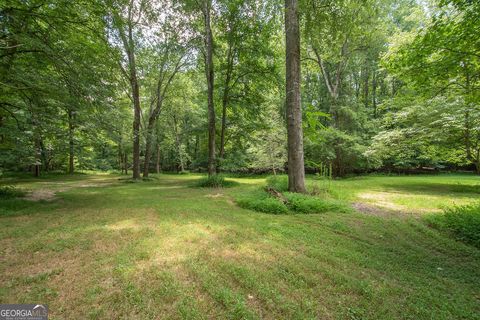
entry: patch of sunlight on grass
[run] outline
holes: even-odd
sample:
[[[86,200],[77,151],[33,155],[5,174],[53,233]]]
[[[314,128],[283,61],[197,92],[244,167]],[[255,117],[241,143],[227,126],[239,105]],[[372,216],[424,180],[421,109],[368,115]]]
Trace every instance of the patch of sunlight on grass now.
[[[129,229],[134,230],[138,230],[146,226],[144,225],[139,223],[139,222],[132,219],[127,219],[115,223],[113,224],[106,225],[105,228],[109,230],[116,230],[114,231]]]
[[[231,180],[237,182],[241,184],[250,185],[260,185],[265,184],[266,180],[266,178],[239,178],[236,177],[232,178],[228,178],[228,180]]]
[[[416,213],[437,212],[441,211],[444,208],[449,206],[469,204],[475,202],[475,198],[450,196],[446,195],[435,195],[413,194],[405,192],[391,191],[380,191],[376,192],[363,192],[356,194],[358,199],[377,206],[391,210]]]

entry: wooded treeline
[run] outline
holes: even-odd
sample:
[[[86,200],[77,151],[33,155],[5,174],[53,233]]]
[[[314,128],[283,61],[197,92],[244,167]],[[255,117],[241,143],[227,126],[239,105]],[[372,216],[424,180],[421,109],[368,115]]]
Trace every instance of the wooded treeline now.
[[[274,172],[285,170],[287,159],[287,140],[286,85],[290,76],[285,69],[285,3],[275,0],[74,0],[2,0],[0,11],[0,171],[31,171],[37,175],[47,171],[59,170],[72,173],[76,170],[120,170],[137,178],[159,171],[201,171]],[[305,166],[312,170],[331,166],[335,176],[374,170],[410,170],[424,167],[480,170],[480,5],[478,1],[458,0],[423,1],[405,0],[299,0],[298,5],[301,76],[299,80]]]

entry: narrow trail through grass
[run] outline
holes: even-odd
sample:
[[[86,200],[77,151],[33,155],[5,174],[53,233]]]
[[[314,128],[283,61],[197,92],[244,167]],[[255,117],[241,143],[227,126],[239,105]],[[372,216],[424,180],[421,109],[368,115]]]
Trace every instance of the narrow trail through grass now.
[[[419,217],[425,212],[432,212],[453,203],[469,203],[478,198],[479,178],[474,176],[362,177],[333,182],[332,191],[340,199],[383,208],[373,199],[362,199],[361,193],[388,193],[385,201],[404,206],[387,217],[361,212],[296,215],[269,215],[240,208],[234,201],[238,196],[261,186],[265,178],[237,178],[238,185],[227,189],[191,188],[200,175],[161,175],[151,181],[140,183],[126,183],[114,175],[83,175],[42,179],[17,179],[4,182],[32,190],[47,189],[56,191],[52,201],[1,200],[0,205],[0,303],[47,303],[53,319],[69,319],[74,315],[94,319],[210,319],[214,318],[249,319],[480,319],[480,250],[456,241],[444,234],[427,226]],[[398,199],[397,192],[406,195]]]

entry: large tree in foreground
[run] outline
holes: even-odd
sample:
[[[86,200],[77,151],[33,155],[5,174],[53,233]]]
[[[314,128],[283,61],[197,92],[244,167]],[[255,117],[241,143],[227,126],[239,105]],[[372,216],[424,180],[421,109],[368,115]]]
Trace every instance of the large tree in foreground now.
[[[137,64],[137,56],[139,47],[142,42],[139,36],[142,32],[142,24],[147,24],[148,20],[144,18],[146,9],[150,7],[150,2],[147,0],[132,0],[127,3],[122,1],[114,2],[111,5],[113,28],[117,36],[114,40],[120,42],[123,56],[119,64],[125,79],[130,83],[130,90],[129,95],[133,103],[134,114],[133,127],[133,179],[140,179],[140,136],[141,114],[141,103],[139,77],[139,72]]]
[[[214,76],[213,53],[213,39],[211,27],[211,7],[212,5],[211,0],[204,0],[202,10],[204,17],[204,23],[205,55],[205,69],[208,91],[208,172],[209,176],[216,174],[216,161],[215,138],[216,133],[215,120],[214,95]]]
[[[305,180],[303,143],[302,118],[302,113],[300,99],[300,38],[299,29],[298,6],[297,0],[285,0],[285,24],[286,46],[286,105],[287,121],[288,143],[288,177],[289,191],[294,192],[306,192],[304,178]]]

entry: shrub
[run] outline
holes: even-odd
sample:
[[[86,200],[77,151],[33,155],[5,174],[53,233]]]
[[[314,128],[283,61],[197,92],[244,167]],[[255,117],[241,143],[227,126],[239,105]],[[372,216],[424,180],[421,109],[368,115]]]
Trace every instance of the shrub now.
[[[25,192],[21,190],[20,190],[14,186],[11,186],[7,185],[5,186],[0,186],[0,199],[9,199],[24,196],[25,194]]]
[[[443,214],[431,216],[430,221],[432,224],[440,229],[446,230],[459,240],[472,245],[480,249],[480,203],[471,205],[452,207],[444,210]]]
[[[275,214],[284,214],[288,213],[288,209],[283,203],[276,199],[271,197],[267,197],[262,199],[260,198],[247,198],[241,199],[237,201],[238,205],[243,208],[261,212]]]
[[[267,178],[266,183],[267,183],[267,187],[270,187],[280,192],[288,191],[288,176],[278,176],[274,175],[276,176],[271,176]]]
[[[254,193],[252,193],[245,197],[237,200],[238,205],[243,208],[261,212],[275,214],[287,214],[288,210],[287,206],[277,199],[272,197],[262,190],[259,190]]]
[[[287,192],[283,194],[288,200],[287,206],[293,211],[299,213],[322,213],[331,211],[340,212],[344,212],[348,211],[348,207],[341,203],[332,200],[324,199],[304,194],[292,193]]]
[[[224,176],[220,175],[216,174],[218,175],[212,175],[201,179],[197,182],[195,186],[205,188],[220,188],[231,187],[236,185],[239,184],[235,182],[230,180],[226,180]]]

